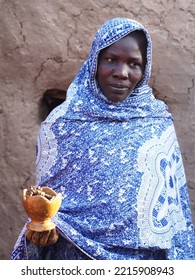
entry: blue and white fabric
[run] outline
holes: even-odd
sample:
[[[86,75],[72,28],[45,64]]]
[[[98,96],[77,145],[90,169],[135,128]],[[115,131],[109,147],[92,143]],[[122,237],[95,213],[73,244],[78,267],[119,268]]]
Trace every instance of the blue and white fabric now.
[[[90,54],[68,89],[66,101],[54,109],[41,125],[37,143],[36,184],[40,186],[46,185],[63,194],[63,200],[59,211],[53,219],[60,233],[60,238],[56,244],[43,249],[26,241],[24,236],[26,225],[22,230],[12,254],[12,259],[105,259],[109,260],[146,259],[195,259],[195,238],[190,207],[188,192],[181,154],[174,128],[172,116],[164,102],[156,99],[148,83],[150,78],[152,49],[150,36],[144,27],[134,20],[122,18],[116,18],[107,21],[98,31],[92,44]],[[147,51],[147,64],[143,78],[128,98],[121,102],[115,103],[107,99],[96,82],[97,59],[100,51],[135,30],[142,30],[145,34],[148,42]]]

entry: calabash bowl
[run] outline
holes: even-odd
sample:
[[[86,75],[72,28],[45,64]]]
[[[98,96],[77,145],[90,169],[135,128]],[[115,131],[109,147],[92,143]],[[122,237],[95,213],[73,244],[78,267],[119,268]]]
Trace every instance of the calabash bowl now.
[[[51,220],[55,215],[58,211],[60,207],[62,199],[62,197],[61,193],[56,193],[55,191],[48,187],[42,187],[42,191],[43,191],[47,194],[53,196],[50,200],[47,198],[43,196],[39,195],[28,195],[27,189],[24,189],[22,195],[22,202],[25,210],[28,216],[31,220],[27,225],[27,228],[33,231],[38,231],[38,232],[50,230],[56,227],[55,226],[55,225]]]

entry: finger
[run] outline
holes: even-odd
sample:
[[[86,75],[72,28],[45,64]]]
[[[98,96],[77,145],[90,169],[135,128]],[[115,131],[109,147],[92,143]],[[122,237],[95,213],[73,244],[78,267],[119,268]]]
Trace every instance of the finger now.
[[[32,236],[31,241],[33,244],[38,245],[39,243],[40,238],[41,234],[41,232],[35,232],[37,231],[33,232]]]
[[[50,230],[48,231],[46,231],[42,232],[41,238],[40,239],[39,244],[44,247],[45,246],[47,245],[48,239],[50,234]]]
[[[25,235],[27,240],[30,241],[31,241],[33,233],[35,233],[31,230],[27,229]]]
[[[58,233],[56,230],[57,229],[52,229],[50,235],[48,239],[47,245],[51,245],[56,243],[58,239],[59,234]]]

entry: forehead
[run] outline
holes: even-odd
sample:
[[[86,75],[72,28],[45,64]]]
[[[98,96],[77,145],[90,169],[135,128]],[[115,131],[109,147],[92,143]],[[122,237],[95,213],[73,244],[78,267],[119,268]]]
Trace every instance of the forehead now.
[[[123,38],[122,38],[108,47],[102,50],[102,53],[107,54],[107,53],[114,54],[129,54],[133,52],[134,53],[139,54],[141,53],[139,45],[137,40],[128,35]]]

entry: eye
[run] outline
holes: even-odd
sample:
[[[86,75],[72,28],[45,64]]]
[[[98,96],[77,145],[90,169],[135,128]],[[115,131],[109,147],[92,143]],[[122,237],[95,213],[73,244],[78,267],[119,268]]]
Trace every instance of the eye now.
[[[109,57],[107,57],[106,60],[107,62],[112,63],[116,61],[116,59]]]
[[[142,63],[138,62],[131,62],[130,61],[129,66],[135,69],[138,69],[142,68]]]

